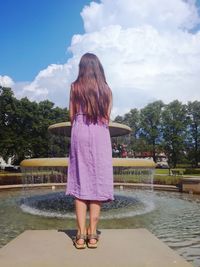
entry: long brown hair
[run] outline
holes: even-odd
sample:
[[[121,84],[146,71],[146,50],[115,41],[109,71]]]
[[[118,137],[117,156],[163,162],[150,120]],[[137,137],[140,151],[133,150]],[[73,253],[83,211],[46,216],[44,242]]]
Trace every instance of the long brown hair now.
[[[91,53],[87,53],[82,56],[79,65],[79,71],[77,79],[71,84],[70,101],[72,106],[71,109],[72,116],[79,112],[80,106],[84,114],[86,114],[88,121],[95,123],[97,122],[98,118],[103,119],[109,120],[110,112],[109,112],[112,101],[112,92],[107,83],[102,65],[99,60],[97,56]]]

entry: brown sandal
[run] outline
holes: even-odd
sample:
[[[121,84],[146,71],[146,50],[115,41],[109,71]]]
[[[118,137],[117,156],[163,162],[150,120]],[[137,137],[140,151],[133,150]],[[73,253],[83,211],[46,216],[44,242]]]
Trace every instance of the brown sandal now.
[[[98,234],[88,234],[87,237],[87,244],[88,248],[97,248],[97,243],[98,245],[99,238]],[[94,243],[90,243],[91,238],[92,239],[96,239],[96,243],[92,244]]]
[[[74,246],[78,249],[85,249],[86,247],[86,240],[87,236],[83,234],[77,234],[75,238],[73,240]],[[81,239],[85,240],[84,241],[84,243],[82,244],[78,244],[77,241]]]

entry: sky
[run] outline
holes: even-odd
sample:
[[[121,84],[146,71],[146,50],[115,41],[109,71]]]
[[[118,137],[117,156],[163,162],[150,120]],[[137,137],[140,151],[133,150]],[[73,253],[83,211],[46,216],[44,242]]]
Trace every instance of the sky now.
[[[200,0],[101,0],[97,1],[77,0],[44,0],[40,1],[30,0],[0,0],[0,85],[11,87],[17,98],[27,97],[33,101],[40,101],[48,99],[61,107],[68,107],[70,85],[77,77],[79,60],[84,53],[89,52],[96,53],[103,65],[108,83],[113,91],[113,109],[111,115],[111,119],[118,115],[122,115],[132,108],[141,108],[153,101],[162,100],[166,104],[176,99],[182,102],[200,100],[200,92],[199,88],[200,78]]]

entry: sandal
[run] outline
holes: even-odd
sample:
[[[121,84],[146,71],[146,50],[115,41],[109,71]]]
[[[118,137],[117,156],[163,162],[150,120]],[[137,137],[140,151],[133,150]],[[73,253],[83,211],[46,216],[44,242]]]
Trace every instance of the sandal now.
[[[97,243],[98,245],[99,238],[98,234],[88,234],[87,237],[87,244],[88,248],[97,248]],[[90,241],[91,239],[95,239],[97,241],[93,244],[94,243],[90,243]]]
[[[77,234],[73,241],[74,245],[77,249],[85,249],[86,247],[86,235],[82,234]],[[84,243],[82,244],[77,243],[78,239],[79,240],[82,239],[84,240]]]

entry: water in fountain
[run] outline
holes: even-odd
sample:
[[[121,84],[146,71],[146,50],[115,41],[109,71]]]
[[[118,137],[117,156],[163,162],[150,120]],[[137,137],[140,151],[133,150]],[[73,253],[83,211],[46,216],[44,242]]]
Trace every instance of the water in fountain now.
[[[33,214],[43,216],[62,218],[74,218],[74,205],[73,198],[64,194],[67,180],[67,166],[63,167],[57,166],[31,166],[26,167],[22,167],[23,179],[23,185],[22,196],[20,205],[23,211]],[[114,166],[114,176],[116,185],[120,189],[117,193],[115,190],[115,200],[109,203],[102,204],[102,218],[118,218],[132,216],[151,211],[154,204],[150,202],[151,197],[150,194],[146,194],[146,199],[142,194],[137,194],[133,197],[124,192],[123,191],[123,187],[130,181],[135,182],[134,187],[141,187],[148,192],[152,192],[153,174],[153,168],[140,168],[132,166]],[[50,188],[49,193],[35,194],[35,186]],[[35,165],[39,165],[37,161]],[[123,162],[123,159],[119,159]]]

